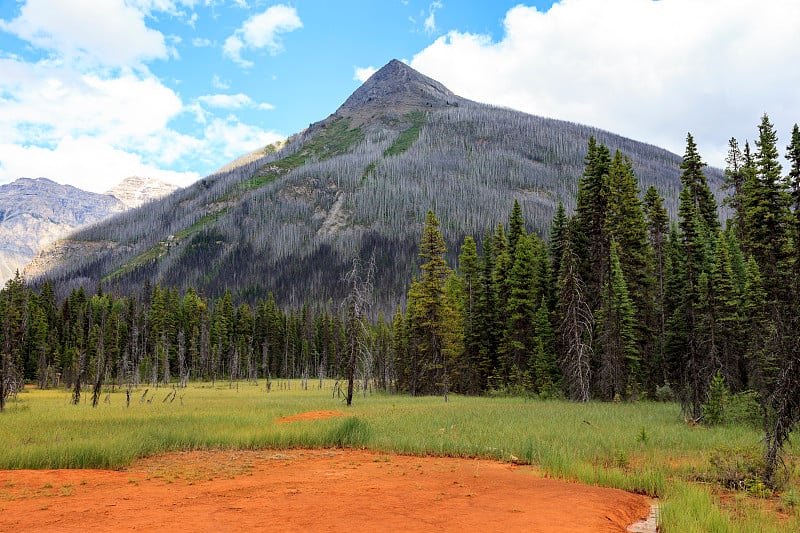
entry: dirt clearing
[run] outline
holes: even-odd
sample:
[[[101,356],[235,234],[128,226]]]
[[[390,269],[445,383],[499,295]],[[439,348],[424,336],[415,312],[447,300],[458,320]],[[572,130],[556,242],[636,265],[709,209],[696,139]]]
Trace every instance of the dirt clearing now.
[[[614,489],[600,488],[542,478],[534,469],[487,460],[386,455],[361,450],[323,450],[205,451],[177,453],[140,460],[124,471],[82,470],[0,471],[0,531],[234,531],[257,530],[282,531],[449,531],[620,532],[650,512],[648,498]]]

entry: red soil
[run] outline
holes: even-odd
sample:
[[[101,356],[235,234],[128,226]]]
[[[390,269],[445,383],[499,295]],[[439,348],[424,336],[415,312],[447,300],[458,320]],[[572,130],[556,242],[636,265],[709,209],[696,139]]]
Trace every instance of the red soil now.
[[[0,531],[248,531],[457,531],[618,532],[650,512],[647,498],[622,491],[541,478],[533,469],[486,460],[383,455],[365,451],[338,450],[238,451],[201,451],[178,453],[144,459],[121,471],[87,470],[0,471]]]
[[[285,417],[278,419],[278,423],[284,423],[302,420],[315,420],[348,416],[347,414],[340,411],[322,410],[324,411],[311,411]]]

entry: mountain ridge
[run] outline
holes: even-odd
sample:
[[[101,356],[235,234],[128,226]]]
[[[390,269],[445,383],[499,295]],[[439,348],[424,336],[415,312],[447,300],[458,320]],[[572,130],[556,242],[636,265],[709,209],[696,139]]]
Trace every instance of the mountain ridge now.
[[[122,200],[112,195],[89,192],[67,184],[62,184],[47,178],[20,178],[7,184],[0,185],[0,276],[3,282],[14,276],[17,271],[24,272],[25,268],[37,253],[80,227],[99,222],[115,214],[125,211],[129,206]],[[138,192],[138,197],[142,202],[152,195],[157,188],[154,181],[141,181],[153,189]],[[119,184],[133,196],[137,196],[135,185],[124,180]]]

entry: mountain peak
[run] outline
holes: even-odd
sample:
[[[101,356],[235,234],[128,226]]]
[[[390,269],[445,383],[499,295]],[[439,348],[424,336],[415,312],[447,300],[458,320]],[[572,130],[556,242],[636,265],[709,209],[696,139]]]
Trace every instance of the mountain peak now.
[[[422,74],[399,60],[393,59],[367,79],[344,103],[337,111],[337,115],[364,119],[390,111],[402,113],[420,109],[431,109],[457,105],[465,100],[457,96],[439,82]]]

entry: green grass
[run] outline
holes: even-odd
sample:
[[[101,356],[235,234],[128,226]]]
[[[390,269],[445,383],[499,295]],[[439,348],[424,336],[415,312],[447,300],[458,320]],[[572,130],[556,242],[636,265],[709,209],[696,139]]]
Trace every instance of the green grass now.
[[[305,392],[293,381],[290,391],[274,383],[268,394],[262,381],[259,387],[243,383],[232,389],[227,385],[191,384],[171,403],[162,401],[172,389],[150,389],[143,402],[144,387],[134,393],[130,407],[126,407],[124,392],[116,392],[94,409],[87,403],[71,406],[69,391],[25,391],[0,416],[0,468],[120,468],[137,458],[174,450],[222,448],[365,447],[378,452],[471,457],[476,456],[531,463],[556,477],[628,490],[663,498],[662,514],[665,531],[798,531],[800,516],[797,510],[797,471],[781,498],[773,499],[790,517],[779,522],[775,513],[763,513],[764,502],[743,492],[727,498],[725,506],[719,503],[720,488],[711,483],[697,483],[709,469],[709,458],[715,450],[758,447],[762,434],[750,426],[689,427],[680,418],[678,405],[665,403],[576,403],[508,398],[482,398],[451,396],[447,404],[440,398],[376,394],[355,398],[351,409],[332,394],[329,381],[321,391],[313,381]],[[320,409],[341,409],[353,417],[278,424],[279,417]]]
[[[427,117],[425,113],[420,111],[414,111],[405,116],[411,122],[411,126],[400,133],[391,146],[384,151],[384,157],[399,155],[407,151],[414,142],[418,139],[421,128],[427,122]]]

